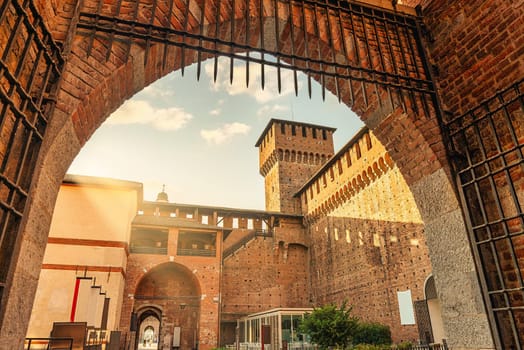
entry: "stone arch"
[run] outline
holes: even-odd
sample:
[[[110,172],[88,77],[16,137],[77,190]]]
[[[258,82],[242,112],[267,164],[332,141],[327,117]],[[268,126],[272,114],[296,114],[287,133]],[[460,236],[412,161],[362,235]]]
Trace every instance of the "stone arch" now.
[[[367,185],[369,185],[371,181],[371,179],[370,179],[366,170],[365,169],[362,173],[362,181]]]
[[[182,67],[170,61],[167,68],[162,65],[163,48],[158,45],[151,45],[146,62],[144,47],[132,46],[130,60],[126,62],[116,59],[106,60],[101,52],[90,57],[86,55],[88,38],[65,43],[72,46],[55,108],[42,145],[33,177],[28,202],[21,225],[16,258],[11,273],[13,280],[8,294],[18,297],[9,298],[4,304],[5,314],[15,315],[19,313],[17,299],[32,300],[36,286],[36,278],[27,271],[39,271],[43,255],[43,243],[48,233],[53,208],[61,181],[68,167],[81,148],[101,123],[128,98],[168,72]],[[433,131],[439,128],[435,117],[422,123],[408,110],[404,111],[400,106],[379,105],[381,91],[377,89],[366,107],[361,98],[352,107],[375,134],[391,155],[411,189],[426,225],[426,234],[436,239],[443,228],[451,232],[450,249],[443,249],[437,245],[430,249],[442,262],[446,256],[456,262],[453,252],[457,249],[468,247],[462,215],[449,176],[448,165],[444,157],[442,137]],[[42,0],[37,0],[37,6],[41,9],[44,20],[51,24],[54,36],[61,38],[68,37],[67,29],[72,13],[61,13],[65,8],[55,8],[55,3]],[[0,336],[12,345],[24,338],[19,326],[2,324]],[[462,281],[467,282],[467,290],[474,296],[478,293],[474,283],[467,277],[474,269],[470,255],[464,265]],[[445,268],[444,264],[434,266],[438,281],[446,285]],[[423,162],[413,162],[409,150],[416,150]],[[195,55],[188,55],[186,65],[196,62]],[[349,94],[341,96],[343,102],[350,106]],[[89,77],[89,72],[97,72],[102,78]],[[334,84],[327,84],[326,90],[335,91]],[[431,188],[439,188],[444,195],[434,193]],[[27,308],[21,317],[28,319]],[[393,164],[386,155],[386,161],[389,166]],[[83,82],[82,86],[76,86],[75,82]],[[175,48],[170,53],[181,51]],[[94,44],[101,48],[100,42]],[[312,78],[319,80],[318,75]]]
[[[441,304],[439,300],[434,278],[433,275],[429,275],[426,279],[424,286],[424,296],[427,304],[431,327],[431,337],[433,338],[433,342],[442,342],[442,339],[446,339],[446,337],[442,319],[442,313]]]
[[[377,178],[382,176],[383,172],[382,171],[379,167],[378,162],[374,162],[373,165],[373,170],[377,177]]]
[[[154,265],[149,270],[138,266],[134,272],[132,268],[128,273],[138,276],[131,279],[130,283],[126,285],[126,291],[133,291],[133,298],[123,300],[120,328],[125,331],[129,324],[128,320],[133,313],[137,315],[138,324],[151,314],[159,319],[161,331],[159,335],[160,343],[171,337],[173,333],[173,320],[178,320],[181,331],[181,343],[185,347],[190,347],[195,343],[194,335],[198,334],[200,313],[201,293],[201,286],[195,275],[185,266],[172,262],[165,262]],[[132,310],[132,314],[127,314],[125,310]]]
[[[380,157],[378,161],[378,165],[380,168],[382,172],[386,172],[387,170],[387,166],[385,161],[383,157]]]
[[[279,148],[278,151],[278,160],[281,161],[284,159],[284,152],[283,150]]]
[[[150,305],[145,305],[137,310],[134,314],[136,316],[132,318],[132,322],[136,322],[137,335],[135,339],[135,349],[138,348],[138,344],[142,343],[150,347],[152,343],[154,344],[158,344],[159,336],[161,333],[162,307],[157,305],[152,304]],[[153,336],[154,339],[146,339],[146,330],[152,330]]]
[[[367,168],[367,174],[368,178],[372,181],[376,179],[376,174],[373,170],[371,166]]]

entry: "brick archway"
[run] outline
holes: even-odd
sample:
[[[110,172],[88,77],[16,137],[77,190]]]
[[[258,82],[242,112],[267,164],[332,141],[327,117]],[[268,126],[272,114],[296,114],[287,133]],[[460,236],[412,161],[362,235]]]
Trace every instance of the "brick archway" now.
[[[197,60],[197,55],[187,55],[182,66],[174,61],[166,68],[163,63],[164,47],[146,41],[130,47],[129,60],[118,59],[118,51],[125,51],[125,46],[113,45],[114,54],[107,55],[103,40],[90,42],[90,36],[79,36],[72,32],[71,19],[75,17],[75,3],[38,1],[37,5],[54,38],[63,44],[67,62],[55,109],[50,119],[32,180],[10,271],[10,285],[4,294],[2,307],[4,311],[0,332],[0,346],[21,344],[31,309],[31,303],[26,302],[33,299],[53,208],[59,186],[67,168],[82,146],[107,116],[133,94],[167,73]],[[437,286],[443,299],[443,315],[451,344],[460,348],[491,347],[489,330],[481,303],[463,217],[449,175],[449,167],[445,155],[445,149],[436,117],[431,113],[423,118],[401,104],[380,104],[377,96],[387,97],[388,91],[370,84],[361,91],[370,90],[366,99],[362,93],[352,98],[348,88],[345,95],[334,81],[313,72],[312,78],[323,82],[327,90],[341,93],[341,100],[355,110],[391,154],[409,184],[423,217]],[[320,42],[320,51],[325,50],[330,40],[326,38]],[[173,48],[171,53],[179,52],[173,57],[181,57],[181,49]],[[444,1],[425,1],[436,6]],[[223,26],[228,30],[231,22],[224,22]],[[459,86],[456,95],[465,89]],[[446,93],[449,101],[453,101],[453,97]],[[455,295],[458,288],[461,295]]]
[[[40,155],[41,164],[37,171],[27,212],[27,220],[22,230],[21,252],[14,276],[22,281],[30,276],[34,285],[33,289],[14,283],[9,293],[17,298],[9,298],[6,308],[6,315],[20,314],[18,298],[32,299],[38,275],[28,271],[38,271],[41,258],[27,257],[25,252],[34,251],[41,255],[57,191],[66,170],[83,145],[105,118],[131,96],[152,82],[172,71],[198,61],[198,54],[186,54],[182,61],[182,49],[177,47],[171,48],[170,57],[176,57],[164,66],[164,47],[158,44],[132,45],[126,53],[126,45],[113,44],[113,50],[108,59],[105,40],[93,39],[89,36],[76,35],[71,38],[67,61],[56,105]],[[460,211],[447,175],[443,144],[441,142],[436,118],[423,120],[408,106],[403,106],[399,103],[381,103],[377,97],[388,99],[388,92],[377,85],[360,84],[352,84],[355,91],[337,85],[336,80],[314,73],[310,76],[324,85],[326,90],[340,94],[341,101],[351,107],[376,134],[393,156],[414,191],[429,228],[433,220],[440,221],[440,216],[454,213],[453,225],[461,225]],[[310,28],[308,35],[311,48],[316,46],[320,52],[329,52],[330,38],[315,35],[319,28]],[[72,17],[74,8],[54,8],[51,4],[43,2],[43,14],[49,14],[55,11],[61,14],[57,22]],[[455,246],[463,247],[468,243],[462,232],[452,227],[460,241],[451,241]],[[427,189],[429,185],[447,189],[445,198],[440,198]],[[2,334],[16,334],[21,328],[9,329],[16,323],[3,322]],[[434,202],[442,201],[440,211],[423,207],[427,200]],[[220,23],[220,30],[228,31],[231,27],[231,21]],[[54,37],[63,38],[67,47],[66,33],[55,30]],[[423,151],[419,159],[413,159],[411,150]],[[467,290],[474,296],[476,292],[473,281]],[[467,272],[474,271],[473,264],[469,260]],[[437,253],[447,257],[447,248]],[[442,285],[447,286],[446,277],[441,276]],[[29,318],[30,306],[22,314]],[[433,232],[429,229],[427,234],[437,236],[440,232]],[[243,23],[240,17],[236,22],[239,27]],[[253,36],[253,41],[259,41],[260,37]],[[281,46],[290,45],[283,40]],[[344,46],[339,45],[337,55]],[[416,74],[424,74],[423,68]],[[129,59],[123,59],[129,53]],[[380,54],[376,49],[374,55]]]
[[[195,341],[194,337],[198,334],[201,314],[201,288],[197,277],[185,266],[172,262],[161,262],[146,269],[141,266],[135,266],[128,271],[130,278],[130,283],[126,285],[125,293],[132,294],[133,298],[125,298],[123,304],[120,325],[120,329],[124,331],[129,327],[132,318],[129,312],[131,310],[139,316],[141,309],[146,309],[154,305],[158,310],[162,310],[159,319],[161,331],[159,335],[159,349],[165,341],[172,342],[173,327],[181,327],[180,346],[184,348],[194,347]]]

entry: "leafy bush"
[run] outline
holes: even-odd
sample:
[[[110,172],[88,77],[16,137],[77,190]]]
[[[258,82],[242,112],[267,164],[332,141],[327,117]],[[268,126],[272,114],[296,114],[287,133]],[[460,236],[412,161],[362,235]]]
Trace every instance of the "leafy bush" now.
[[[311,337],[311,341],[319,346],[320,349],[326,349],[330,347],[342,348],[346,348],[352,341],[353,336],[357,327],[358,319],[350,315],[352,307],[347,307],[345,301],[340,308],[333,304],[327,305],[319,308],[315,308],[312,313],[306,314],[299,327],[299,332],[307,334]]]
[[[382,345],[364,344],[358,344],[351,348],[351,350],[390,350],[390,346],[386,345]]]
[[[413,346],[413,344],[412,343],[408,341],[404,341],[396,346],[396,349],[399,350],[410,350]]]
[[[390,330],[388,326],[377,323],[367,323],[363,322],[358,324],[353,338],[353,344],[372,344],[376,345],[391,344],[391,334]]]

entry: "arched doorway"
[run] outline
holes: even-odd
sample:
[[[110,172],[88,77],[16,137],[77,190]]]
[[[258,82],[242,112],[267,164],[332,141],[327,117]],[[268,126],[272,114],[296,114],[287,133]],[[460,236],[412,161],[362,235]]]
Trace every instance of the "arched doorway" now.
[[[134,302],[133,309],[137,319],[136,349],[148,349],[148,337],[155,328],[156,320],[158,325],[156,336],[157,341],[155,349],[176,348],[183,350],[196,349],[198,344],[200,309],[200,287],[192,273],[186,267],[173,263],[164,263],[153,268],[142,277],[136,288],[133,300]],[[151,330],[146,334],[147,329]]]
[[[137,334],[136,338],[137,342],[135,349],[140,350],[157,350],[159,343],[159,336],[161,328],[161,322],[162,316],[161,309],[154,306],[145,306],[137,313]]]
[[[444,338],[446,339],[442,317],[442,312],[440,302],[437,294],[437,290],[435,284],[434,278],[431,274],[426,281],[424,290],[431,326],[432,335],[434,343],[442,343]]]

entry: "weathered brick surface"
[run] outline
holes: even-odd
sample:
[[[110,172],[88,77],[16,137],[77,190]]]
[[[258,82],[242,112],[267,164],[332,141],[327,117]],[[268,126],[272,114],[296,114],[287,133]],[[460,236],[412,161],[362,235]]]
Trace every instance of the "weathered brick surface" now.
[[[419,340],[417,325],[401,325],[397,292],[411,290],[413,301],[424,299],[424,282],[432,271],[424,235],[424,226],[413,197],[404,179],[384,148],[370,132],[363,130],[345,146],[309,181],[300,194],[303,212],[306,218],[308,235],[311,242],[311,280],[314,306],[329,303],[341,303],[346,300],[353,305],[355,314],[366,320],[383,323],[390,326],[394,341]]]
[[[524,75],[524,30],[522,23],[524,8],[517,2],[498,0],[487,1],[483,0],[467,1],[433,0],[423,7],[424,21],[428,28],[430,35],[427,47],[431,61],[438,67],[436,78],[444,109],[456,116],[464,113],[500,90],[508,87],[513,83],[522,79]]]
[[[339,304],[345,300],[352,305],[354,314],[364,320],[383,323],[390,327],[394,342],[409,340],[417,341],[419,337],[417,325],[401,326],[397,295],[398,291],[411,290],[413,301],[424,299],[424,282],[431,272],[428,253],[425,243],[423,225],[419,223],[382,221],[339,216],[328,216],[312,224],[309,230],[311,238],[317,243],[312,246],[311,277],[314,293],[313,301],[316,306],[334,302]]]
[[[124,301],[121,312],[120,329],[126,332],[130,331],[131,313],[139,311],[142,305],[154,305],[162,308],[162,314],[165,319],[162,327],[161,340],[167,334],[173,334],[173,326],[183,326],[181,335],[184,346],[193,347],[196,335],[201,348],[208,349],[215,347],[218,343],[219,298],[220,292],[220,256],[212,257],[176,256],[179,229],[170,229],[168,245],[168,255],[131,254],[128,259],[126,274],[126,283],[124,293]],[[184,302],[188,305],[182,311],[180,307],[180,302]],[[135,299],[134,295],[140,295],[142,299]]]
[[[431,35],[423,42],[436,69],[435,77],[443,107],[454,115],[462,114],[499,90],[523,78],[523,9],[519,2],[499,0],[426,0],[421,2],[425,23]],[[143,47],[132,47],[129,62],[123,63],[128,47],[120,42],[113,43],[111,54],[106,58],[107,43],[96,37],[91,45],[89,37],[77,36],[65,45],[72,47],[58,97],[55,116],[60,122],[51,121],[41,159],[52,159],[42,165],[42,172],[51,176],[62,176],[69,164],[50,155],[55,137],[63,132],[64,118],[71,118],[76,135],[68,135],[68,143],[84,144],[101,122],[126,99],[153,81],[182,65],[180,49],[170,48],[166,68],[161,63],[163,48],[152,45],[148,60],[145,65]],[[442,139],[436,118],[417,118],[410,111],[406,114],[399,108],[391,108],[377,104],[377,94],[383,96],[384,92],[369,84],[365,88],[370,95],[369,106],[365,106],[359,84],[351,84],[355,91],[354,100],[350,99],[348,86],[340,87],[342,101],[351,106],[371,128],[385,146],[409,185],[417,186],[440,169],[448,169]],[[75,1],[50,1],[36,0],[48,27],[57,41],[66,40]],[[306,45],[311,54],[329,57],[331,52],[326,47],[330,40],[323,36],[319,41],[313,39]],[[30,231],[38,225],[37,212],[26,208],[28,226],[23,225],[25,231]],[[282,51],[288,53],[292,50],[289,41],[290,31],[283,28],[281,35]],[[189,30],[198,31],[199,6],[190,9],[193,16],[189,23]],[[221,18],[226,22],[219,27],[220,37],[229,41],[229,24],[226,12]],[[364,58],[359,62],[363,65],[381,61],[375,46],[371,50],[371,59]],[[315,27],[310,12],[306,27],[309,36],[314,37]],[[116,1],[105,1],[102,10],[114,13]],[[122,10],[123,17],[130,18],[134,13],[128,3]],[[99,1],[84,1],[86,9],[96,10]],[[48,189],[35,185],[31,194],[36,197]],[[147,20],[150,8],[142,7],[138,17]],[[179,12],[171,24],[178,29],[183,21]],[[305,43],[298,40],[295,44],[296,53],[304,52]],[[336,83],[333,79],[326,79],[327,90],[335,91]],[[238,7],[236,17],[240,26],[243,21],[244,11]],[[361,47],[346,53],[350,62],[354,63],[355,54]],[[186,52],[186,65],[195,61],[195,54]],[[211,25],[206,28],[211,34],[214,30],[210,13],[205,14]],[[335,38],[333,44],[340,54],[342,40]],[[43,204],[45,213],[51,213],[52,203]],[[48,178],[36,178],[41,185],[52,181]],[[239,30],[233,39],[241,39],[245,33]],[[252,33],[251,42],[259,40],[259,33]],[[416,5],[419,1],[405,0],[401,3]],[[325,23],[319,26],[321,35],[326,33]],[[284,5],[278,12],[283,15],[285,11]],[[299,33],[302,24],[295,23]],[[319,75],[313,74],[313,79],[320,80]],[[420,56],[413,59],[420,65]],[[91,56],[86,54],[91,46]],[[5,125],[10,127],[7,118]]]
[[[271,120],[256,144],[259,149],[259,164],[260,172],[265,178],[265,190],[266,210],[287,213],[300,213],[300,204],[294,195],[303,185],[334,153],[333,140],[332,136],[334,129],[322,126],[276,120]]]
[[[273,239],[259,237],[224,261],[222,289],[223,302],[222,309],[222,319],[227,322],[242,316],[279,307],[300,307],[309,306],[309,282],[307,262],[308,250],[304,245],[277,242]]]

